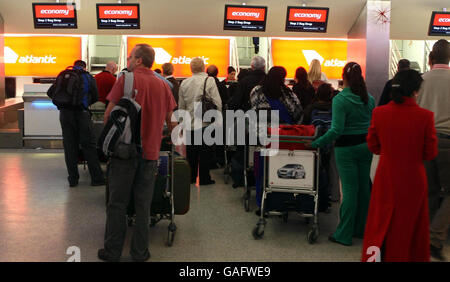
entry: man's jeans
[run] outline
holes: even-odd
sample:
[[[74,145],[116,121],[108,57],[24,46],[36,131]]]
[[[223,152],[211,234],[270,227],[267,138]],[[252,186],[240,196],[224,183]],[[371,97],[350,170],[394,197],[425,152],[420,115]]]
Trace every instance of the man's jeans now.
[[[143,259],[147,256],[149,241],[149,223],[150,211],[154,188],[155,176],[157,169],[157,161],[151,160],[145,160],[140,157],[127,160],[123,160],[112,157],[108,172],[109,200],[107,207],[107,214],[105,236],[105,249],[108,255],[117,258],[121,256],[127,229],[126,218],[126,211],[132,192],[134,197],[134,203],[136,214],[136,223],[133,229],[133,234],[130,253],[133,259]]]
[[[441,248],[443,243],[447,238],[448,230],[450,226],[450,138],[441,138],[438,134],[438,156],[433,160],[425,163],[427,173],[429,189],[430,230],[430,243],[437,248]],[[444,197],[442,202],[440,202],[441,194],[442,190],[444,193]]]

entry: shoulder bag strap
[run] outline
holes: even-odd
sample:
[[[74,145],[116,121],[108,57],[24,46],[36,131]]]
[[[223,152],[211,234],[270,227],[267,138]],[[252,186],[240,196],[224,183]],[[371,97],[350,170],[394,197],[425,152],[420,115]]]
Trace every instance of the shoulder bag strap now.
[[[204,100],[207,96],[206,95],[206,84],[209,77],[207,77],[204,82],[203,94],[203,98]]]
[[[133,90],[134,74],[131,72],[125,72],[124,75],[124,97],[131,98],[133,98]]]

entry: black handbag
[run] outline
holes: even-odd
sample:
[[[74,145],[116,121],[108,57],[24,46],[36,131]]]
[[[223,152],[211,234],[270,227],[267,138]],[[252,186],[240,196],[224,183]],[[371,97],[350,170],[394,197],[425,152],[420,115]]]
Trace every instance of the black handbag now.
[[[212,110],[217,110],[218,108],[216,104],[214,102],[212,98],[207,96],[206,89],[206,84],[208,78],[209,78],[208,76],[205,80],[204,84],[203,93],[201,97],[200,101],[202,104],[202,115],[204,115],[207,111]]]

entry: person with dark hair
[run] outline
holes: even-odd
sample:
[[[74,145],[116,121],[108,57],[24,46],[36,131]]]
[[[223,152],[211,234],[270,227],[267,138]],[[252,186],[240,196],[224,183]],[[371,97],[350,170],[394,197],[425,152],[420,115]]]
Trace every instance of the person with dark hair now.
[[[82,69],[86,70],[87,66],[86,62],[85,62],[82,60],[77,60],[75,61],[73,66],[76,67],[80,67]]]
[[[162,73],[161,69],[158,69],[158,68],[154,70],[155,72],[161,75],[162,75]]]
[[[126,219],[126,211],[131,197],[134,201],[136,219],[131,242],[130,253],[133,261],[141,262],[150,259],[149,244],[149,220],[158,161],[164,124],[165,121],[170,132],[174,126],[171,120],[172,112],[176,104],[169,86],[151,70],[155,57],[155,50],[147,44],[138,44],[132,50],[128,57],[127,64],[128,71],[133,72],[133,98],[141,107],[140,131],[141,143],[136,145],[136,155],[126,159],[121,159],[115,156],[111,157],[108,172],[109,197],[106,212],[106,224],[104,240],[104,248],[98,250],[98,258],[105,261],[120,261],[127,230]],[[124,96],[125,75],[121,75],[113,87],[107,98],[110,102],[105,113],[105,125],[108,120],[112,110]]]
[[[236,69],[234,67],[230,66],[227,69],[227,78],[225,80],[228,84],[228,82],[232,83],[230,82],[236,82]]]
[[[172,83],[173,87],[172,88],[172,92],[175,100],[178,104],[178,94],[180,85],[173,75],[174,71],[174,67],[172,63],[166,63],[162,65],[162,76],[168,81]]]
[[[283,67],[277,66],[273,66],[269,71],[267,75],[264,79],[262,85],[257,86],[251,91],[250,98],[253,111],[254,110],[278,110],[280,123],[291,124],[297,124],[301,122],[303,115],[303,110],[297,96],[284,84],[287,73]]]
[[[450,224],[450,120],[450,43],[444,39],[440,39],[433,45],[431,58],[433,64],[431,70],[423,75],[424,80],[420,89],[417,102],[422,107],[434,112],[435,124],[438,140],[438,156],[433,160],[425,163],[428,178],[429,190],[429,206],[431,223],[430,228],[431,255],[435,258],[441,260],[445,260],[442,252],[443,248],[443,244],[446,240]],[[441,202],[441,188],[443,189],[444,196]]]
[[[250,93],[254,87],[262,83],[265,76],[265,59],[259,56],[252,57],[251,65],[251,69],[244,79],[239,80],[235,90],[228,104],[228,109],[233,110],[237,110],[241,109],[245,112],[251,108],[250,97]]]
[[[378,106],[386,105],[387,104],[392,100],[390,94],[391,96],[392,83],[392,79],[391,79],[387,81],[385,85],[379,101]],[[402,59],[398,61],[397,69],[397,73],[404,70],[409,70],[410,68],[410,61],[406,59]]]
[[[225,84],[221,83],[217,77],[217,76],[219,72],[217,66],[213,65],[209,65],[205,72],[209,75],[208,76],[213,78],[215,82],[217,88],[219,92],[222,103],[222,105],[226,105],[227,101],[228,103],[229,97],[228,90]],[[217,168],[223,166],[225,162],[225,155],[224,150],[225,150],[223,145],[214,145],[213,147],[214,155],[215,159],[211,162],[212,168]],[[225,111],[225,107],[222,107],[222,115],[224,116]],[[225,129],[224,132],[225,134]]]
[[[78,165],[79,151],[81,150],[84,158],[87,162],[89,171],[91,178],[91,186],[101,186],[105,184],[104,175],[101,168],[97,153],[95,136],[92,128],[93,128],[89,106],[98,101],[98,92],[95,80],[86,70],[86,63],[80,59],[74,62],[73,68],[81,78],[81,85],[84,95],[81,100],[81,105],[77,106],[59,106],[60,116],[60,121],[62,132],[65,161],[69,176],[68,177],[69,186],[74,187],[78,185],[79,178]],[[56,83],[49,90],[56,89]]]
[[[372,111],[375,106],[375,99],[368,93],[360,65],[354,62],[350,62],[345,65],[343,72],[344,90],[332,99],[332,121],[331,128],[321,137],[311,143],[312,148],[323,147],[335,140],[335,157],[338,170],[342,183],[342,203],[340,209],[340,220],[336,231],[329,236],[329,240],[347,246],[352,245],[352,237],[363,238],[366,219],[370,196],[370,171],[372,159],[372,155],[367,146],[366,138],[370,122]]]
[[[316,95],[315,101],[306,108],[304,113],[303,124],[308,125],[313,124],[317,128],[319,125],[321,129],[319,134],[322,135],[330,128],[332,117],[332,102],[333,88],[330,84],[326,83],[319,86]],[[319,179],[319,212],[328,211],[330,204],[330,198],[332,189],[335,189],[334,194],[339,193],[339,187],[338,180],[334,179],[336,176],[332,174],[331,170],[336,171],[335,164],[331,163],[331,158],[334,149],[331,143],[329,145],[322,149],[320,156]]]
[[[428,56],[428,65],[430,70],[431,70],[434,64],[433,51],[430,51],[429,55]]]
[[[378,107],[374,110],[367,138],[369,148],[374,154],[381,155],[373,186],[363,245],[362,262],[367,261],[372,254],[369,247],[378,247],[381,251],[381,260],[387,262],[426,262],[430,259],[429,236],[429,219],[427,189],[427,180],[423,160],[433,160],[437,154],[437,141],[433,113],[418,106],[416,102],[417,95],[423,80],[418,72],[414,70],[405,70],[397,73],[393,79],[391,96],[393,100],[387,105]]]
[[[331,111],[332,106],[333,88],[330,84],[326,83],[319,86],[319,87],[316,94],[315,93],[316,99],[312,103],[305,108],[304,113],[303,124],[307,125],[311,124],[311,115],[313,110],[327,111]],[[300,102],[302,101],[299,98]]]
[[[302,67],[298,67],[296,70],[295,77],[294,79],[295,83],[292,90],[297,96],[303,108],[305,109],[312,103],[314,99],[315,91],[312,85],[308,79],[308,74],[306,70]]]
[[[260,56],[254,56],[251,61],[251,68],[246,76],[241,79],[239,79],[237,84],[231,91],[231,97],[228,102],[227,108],[234,111],[241,110],[245,112],[251,109],[250,93],[254,87],[261,84],[265,76],[265,59]],[[231,177],[234,183],[232,187],[236,188],[240,186],[244,186],[244,146],[240,145],[236,147],[236,151],[233,155],[231,165]],[[236,141],[236,136],[232,136],[233,137]],[[234,121],[236,125],[238,121]]]
[[[228,96],[228,92],[226,86],[223,84],[221,84],[217,77],[219,72],[217,66],[213,65],[209,65],[206,71],[206,72],[210,78],[211,77],[215,79],[214,80],[220,95],[222,103],[222,105],[226,104],[229,98]]]

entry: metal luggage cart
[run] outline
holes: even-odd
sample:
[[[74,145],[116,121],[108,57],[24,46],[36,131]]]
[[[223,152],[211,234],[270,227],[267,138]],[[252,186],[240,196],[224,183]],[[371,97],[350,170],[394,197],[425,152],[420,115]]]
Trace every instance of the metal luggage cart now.
[[[307,223],[309,223],[309,219],[313,217],[313,222],[310,230],[307,235],[307,241],[311,244],[315,243],[319,236],[318,217],[319,170],[320,160],[320,149],[308,150],[290,150],[278,149],[279,155],[273,156],[268,154],[272,149],[261,148],[261,152],[265,152],[264,163],[264,169],[262,185],[261,216],[252,232],[254,239],[262,239],[264,235],[264,230],[267,223],[264,215],[275,215],[282,216],[286,223],[288,216],[288,212],[274,212],[270,211],[264,212],[268,194],[273,192],[290,193],[296,195],[309,195],[313,197],[314,203],[313,213],[308,213],[298,212],[300,216],[305,218]],[[279,136],[279,143],[305,143],[306,140],[313,140],[317,138],[318,130],[316,130],[315,136]],[[296,162],[289,161],[288,164],[281,167],[274,171],[273,167],[280,164],[279,158],[286,157]],[[300,159],[304,160],[302,165],[298,164]],[[275,165],[270,163],[275,163],[275,159],[279,162]],[[274,141],[271,137],[269,141]]]
[[[229,154],[235,152],[236,150],[236,146],[232,145],[226,145],[225,143],[224,148],[224,183],[227,184],[229,183],[229,180],[231,176],[231,163],[228,162]]]
[[[175,220],[174,201],[174,195],[173,191],[174,183],[174,165],[175,153],[174,155],[175,150],[174,145],[171,145],[171,151],[163,151],[168,154],[169,162],[168,161],[169,169],[169,174],[165,177],[166,183],[166,188],[164,192],[164,198],[169,199],[170,207],[170,213],[156,214],[151,214],[150,219],[150,227],[155,226],[159,221],[164,220],[169,220],[170,222],[168,226],[167,240],[166,245],[172,247],[177,227],[174,221]]]
[[[158,213],[150,215],[150,227],[152,227],[162,220],[169,220],[170,222],[168,226],[168,229],[166,245],[172,247],[177,227],[174,221],[175,220],[174,201],[174,195],[172,187],[174,187],[173,174],[174,176],[174,145],[171,146],[171,151],[161,151],[161,153],[167,153],[169,160],[168,164],[169,166],[169,172],[167,176],[165,176],[166,186],[163,197],[166,199],[168,199],[170,204],[169,213]],[[128,226],[133,226],[135,222],[135,215],[131,216],[127,215],[127,220]]]
[[[248,174],[250,173],[251,169],[253,166],[254,162],[252,154],[257,148],[257,146],[244,145],[244,189],[245,191],[243,196],[244,204],[245,211],[248,212],[250,211],[250,202],[252,186],[249,185],[248,180]]]

